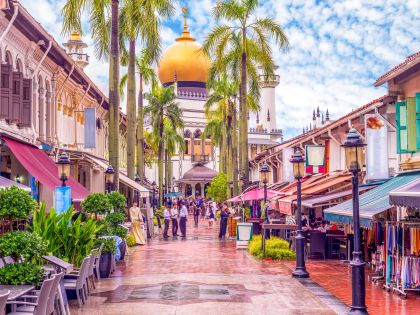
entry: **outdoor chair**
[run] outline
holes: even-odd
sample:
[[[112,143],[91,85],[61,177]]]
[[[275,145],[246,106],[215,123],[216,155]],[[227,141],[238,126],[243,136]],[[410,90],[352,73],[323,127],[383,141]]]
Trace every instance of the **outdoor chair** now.
[[[50,291],[48,300],[47,305],[47,310],[46,314],[49,315],[53,314],[55,310],[55,303],[58,292],[58,289],[61,281],[64,275],[64,272],[61,273],[53,275],[52,279],[54,279],[53,284]],[[34,310],[34,306],[28,305],[24,306],[21,306],[17,308],[18,313],[19,312],[33,312]],[[32,291],[36,293],[35,295],[26,295],[19,297],[21,298],[30,299],[37,298],[41,293],[41,291]]]
[[[309,256],[310,258],[314,256],[315,255],[322,255],[323,259],[325,259],[325,250],[326,234],[322,232],[318,231],[311,231],[309,237]]]
[[[47,314],[47,308],[51,290],[54,283],[54,277],[43,281],[42,285],[38,295],[33,295],[21,296],[30,299],[35,299],[35,302],[21,301],[17,300],[13,301],[8,301],[7,304],[9,305],[13,305],[32,306],[31,310],[25,311],[20,311],[19,308],[15,311],[7,314],[8,315],[43,315]]]
[[[104,243],[101,243],[99,249],[94,249],[93,251],[97,252],[97,254],[95,254],[95,258],[93,268],[94,274],[95,274],[97,279],[100,279],[99,267],[100,257],[102,252],[103,246],[104,248]]]
[[[85,257],[83,261],[79,270],[78,274],[69,275],[76,278],[74,279],[70,279],[64,278],[64,286],[67,291],[75,291],[79,306],[81,307],[87,300],[87,294],[86,279],[90,262],[91,256]]]
[[[0,315],[3,315],[5,313],[5,309],[6,303],[10,293],[9,289],[5,294],[0,295]]]

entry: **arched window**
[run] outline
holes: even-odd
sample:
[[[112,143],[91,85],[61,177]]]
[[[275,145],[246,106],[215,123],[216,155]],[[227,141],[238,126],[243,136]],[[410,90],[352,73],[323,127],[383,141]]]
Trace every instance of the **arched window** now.
[[[7,119],[5,120],[10,120],[12,115],[11,109],[12,105],[12,83],[13,73],[12,75],[13,70],[12,65],[13,65],[11,56],[10,52],[6,51],[5,56],[5,64],[1,64],[1,72],[0,81],[1,91],[0,114],[0,118]]]
[[[202,155],[202,147],[201,130],[197,129],[194,133],[193,138],[194,138],[193,149],[193,154],[196,155]]]
[[[188,130],[184,130],[184,144],[185,142],[184,149],[184,155],[185,155],[189,156],[191,153],[191,138],[192,134],[190,130],[186,129]]]

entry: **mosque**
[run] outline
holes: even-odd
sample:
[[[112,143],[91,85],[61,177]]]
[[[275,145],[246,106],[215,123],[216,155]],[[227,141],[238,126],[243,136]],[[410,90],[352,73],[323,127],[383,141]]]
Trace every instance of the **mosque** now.
[[[187,24],[187,9],[183,7],[184,21],[183,30],[180,37],[176,38],[174,43],[165,50],[158,65],[158,77],[163,86],[174,85],[177,101],[183,112],[185,149],[172,157],[171,162],[172,177],[167,191],[177,191],[187,196],[201,196],[205,195],[206,188],[218,173],[219,167],[219,148],[213,145],[211,139],[202,139],[201,137],[206,125],[206,120],[204,112],[204,105],[210,92],[206,89],[206,83],[211,63],[209,59],[200,51],[201,45],[192,37]],[[279,84],[279,76],[275,75],[268,78],[261,73],[260,77],[261,93],[259,112],[249,114],[249,157],[251,158],[275,143],[282,140],[282,131],[277,129],[276,118],[275,87]],[[157,165],[155,164],[150,167],[146,167],[146,177],[150,180],[158,182]],[[150,129],[150,123],[145,118],[145,128]]]

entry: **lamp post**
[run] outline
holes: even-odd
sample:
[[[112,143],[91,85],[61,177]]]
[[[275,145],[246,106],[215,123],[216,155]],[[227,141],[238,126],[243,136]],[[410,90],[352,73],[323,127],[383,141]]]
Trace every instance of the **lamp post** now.
[[[111,193],[112,191],[112,187],[114,179],[114,176],[115,172],[112,166],[110,165],[109,165],[105,172],[105,180],[107,187],[107,193]]]
[[[176,179],[173,175],[172,180],[172,192],[175,192],[175,181]]]
[[[264,194],[264,214],[265,218],[264,219],[264,223],[269,224],[268,212],[267,201],[267,188],[268,178],[270,170],[269,166],[265,163],[261,166],[260,172],[261,176],[261,180],[263,184]],[[265,238],[269,238],[270,236],[270,230],[266,228],[265,233]]]
[[[140,206],[140,193],[139,191],[135,191],[136,196],[135,200],[137,201],[138,206]],[[134,179],[135,182],[140,185],[141,180],[138,174],[136,172]]]
[[[362,139],[356,129],[352,127],[347,135],[343,145],[345,152],[346,164],[348,171],[352,173],[353,222],[354,230],[354,248],[352,260],[350,263],[352,272],[352,304],[349,314],[368,314],[365,302],[365,263],[363,260],[361,253],[361,242],[359,212],[358,174],[361,170],[363,165],[363,148],[365,145]]]
[[[155,200],[156,186],[157,186],[155,181],[152,182],[152,187],[153,197],[152,204],[153,212],[155,212]]]
[[[63,187],[66,186],[66,182],[68,179],[70,175],[70,160],[64,150],[61,154],[57,163],[58,167],[58,175],[61,181],[62,181],[62,185]]]
[[[303,236],[302,229],[301,197],[301,179],[304,175],[304,165],[305,161],[300,151],[296,150],[293,157],[290,161],[293,166],[293,174],[297,182],[297,230],[295,239],[296,241],[296,264],[295,271],[292,273],[293,277],[302,278],[308,278],[310,274],[306,271],[305,264],[304,255],[305,237]]]

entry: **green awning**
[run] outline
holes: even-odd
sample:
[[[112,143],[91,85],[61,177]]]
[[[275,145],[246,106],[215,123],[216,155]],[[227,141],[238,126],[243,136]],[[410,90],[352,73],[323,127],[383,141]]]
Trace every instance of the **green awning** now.
[[[407,173],[404,173],[392,178],[383,184],[365,193],[359,197],[360,219],[361,226],[370,226],[371,220],[373,216],[391,208],[391,205],[389,201],[389,193],[394,190],[415,180],[420,178],[420,172],[411,172]],[[349,200],[330,208],[324,210],[324,218],[329,221],[347,223],[351,223],[353,214],[352,199]]]

